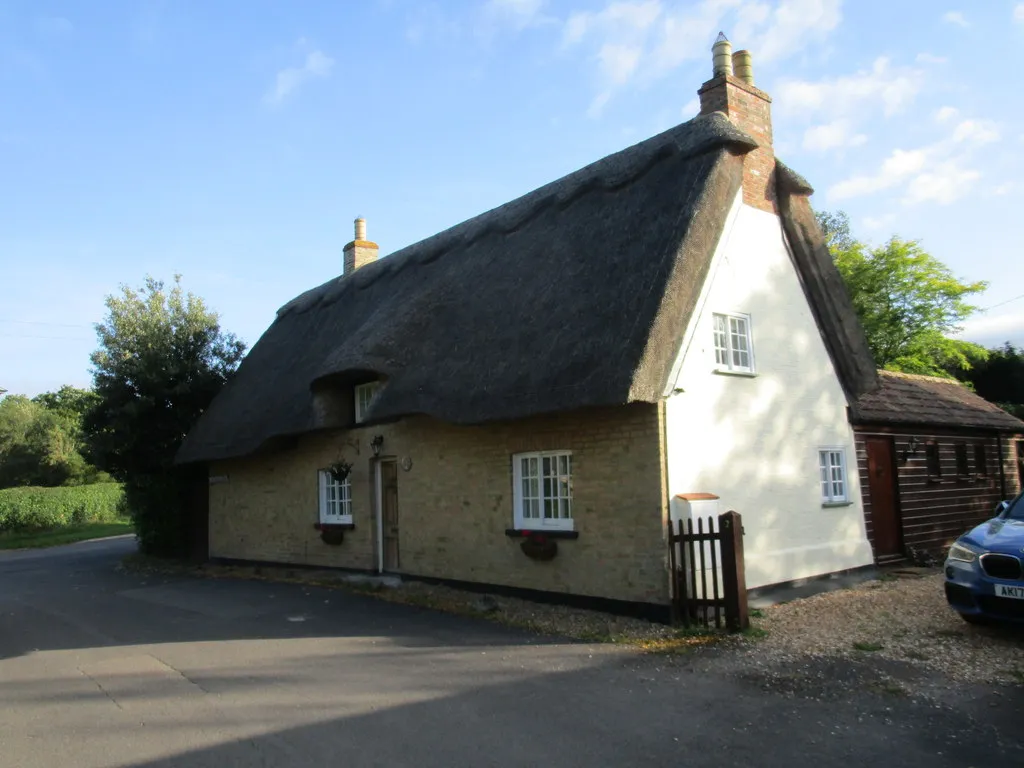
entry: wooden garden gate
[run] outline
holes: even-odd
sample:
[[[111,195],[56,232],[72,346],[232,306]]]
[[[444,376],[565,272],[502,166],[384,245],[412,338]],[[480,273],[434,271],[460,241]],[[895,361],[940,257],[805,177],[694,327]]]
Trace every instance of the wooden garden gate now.
[[[726,626],[730,631],[739,631],[749,627],[749,622],[744,567],[742,518],[736,511],[730,511],[717,517],[717,531],[715,517],[697,518],[695,527],[693,519],[670,521],[668,538],[672,596],[672,609],[673,621],[687,626],[702,625],[709,628]]]

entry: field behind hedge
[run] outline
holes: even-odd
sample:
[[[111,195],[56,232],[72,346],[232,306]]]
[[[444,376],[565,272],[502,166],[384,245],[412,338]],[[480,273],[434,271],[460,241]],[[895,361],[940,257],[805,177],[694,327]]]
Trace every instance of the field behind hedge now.
[[[124,505],[122,485],[116,483],[103,483],[91,485],[62,487],[23,487],[0,489],[0,532],[13,531],[30,531],[59,528],[86,523],[123,521],[128,515]]]

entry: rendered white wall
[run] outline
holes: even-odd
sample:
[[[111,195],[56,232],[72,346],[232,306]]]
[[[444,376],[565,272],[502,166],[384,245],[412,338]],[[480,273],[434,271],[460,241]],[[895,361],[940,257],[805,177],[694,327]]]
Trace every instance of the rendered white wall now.
[[[681,493],[709,492],[721,496],[720,511],[735,509],[743,516],[747,587],[753,588],[871,564],[874,559],[866,536],[853,432],[847,420],[846,400],[787,251],[779,217],[741,204],[737,198],[677,363],[675,386],[666,403],[669,499]],[[756,372],[754,377],[716,373],[712,321],[714,311],[750,314]],[[830,446],[845,447],[850,505],[839,507],[822,506],[817,449]]]

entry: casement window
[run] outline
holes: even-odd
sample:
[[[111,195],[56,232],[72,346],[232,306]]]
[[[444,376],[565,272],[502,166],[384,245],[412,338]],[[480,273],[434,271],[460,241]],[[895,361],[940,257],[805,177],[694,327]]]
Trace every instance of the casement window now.
[[[826,504],[845,503],[849,501],[846,465],[845,448],[821,448],[819,452],[819,466],[822,502]]]
[[[954,447],[955,453],[956,471],[958,478],[968,478],[970,473],[968,459],[968,452],[966,443],[956,443]]]
[[[572,507],[572,454],[568,451],[548,451],[517,454],[513,455],[513,480],[514,524],[517,529],[540,530],[546,529],[573,530]]]
[[[723,372],[754,373],[754,361],[750,319],[749,315],[713,313],[713,323],[716,369]]]
[[[925,447],[925,453],[927,472],[929,479],[939,480],[942,476],[942,471],[941,462],[938,444],[934,442],[929,442]]]
[[[379,389],[380,382],[372,382],[355,386],[355,421],[358,423],[365,421],[369,409]]]
[[[988,472],[986,448],[985,444],[981,443],[977,443],[974,447],[975,475],[983,477],[987,476]]]
[[[352,524],[351,491],[351,480],[349,475],[342,481],[337,480],[329,470],[319,470],[319,518],[321,524]]]

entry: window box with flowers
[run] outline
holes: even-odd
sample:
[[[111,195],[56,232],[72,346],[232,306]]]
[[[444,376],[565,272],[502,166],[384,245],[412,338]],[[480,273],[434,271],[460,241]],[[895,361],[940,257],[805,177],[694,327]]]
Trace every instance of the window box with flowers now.
[[[520,544],[520,548],[527,557],[539,561],[549,561],[555,558],[558,552],[558,542],[543,531],[522,531],[523,540]]]

